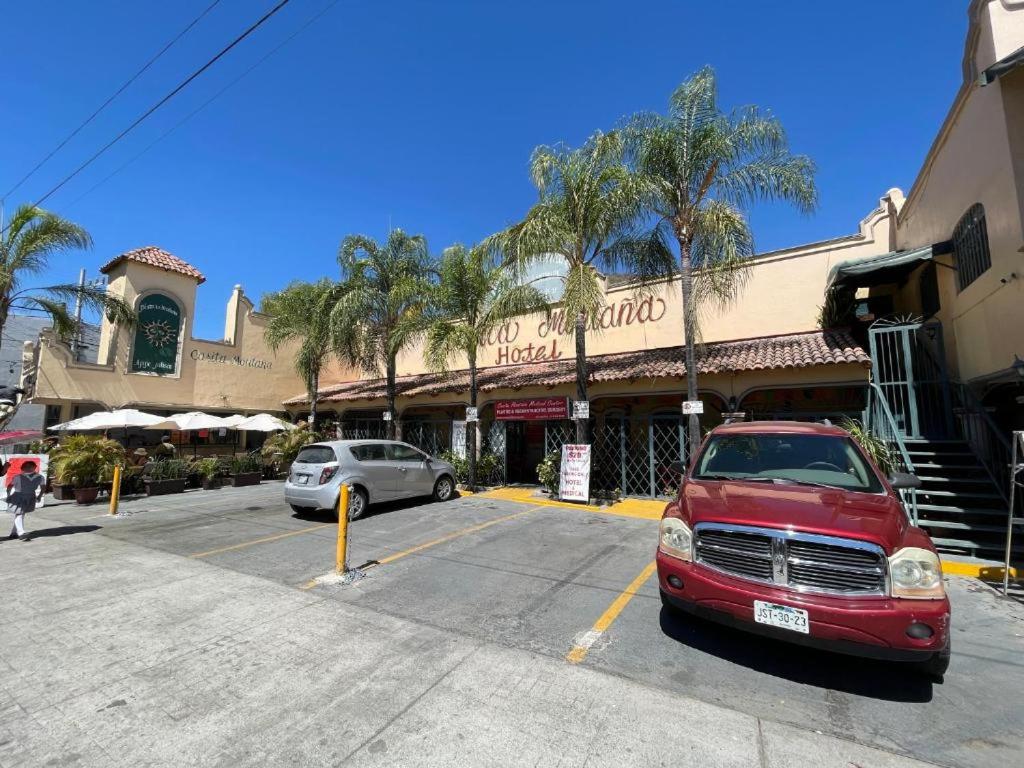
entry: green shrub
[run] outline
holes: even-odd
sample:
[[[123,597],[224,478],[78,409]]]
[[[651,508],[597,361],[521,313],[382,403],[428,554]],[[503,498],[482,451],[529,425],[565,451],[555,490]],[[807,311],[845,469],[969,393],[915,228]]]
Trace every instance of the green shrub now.
[[[303,446],[322,440],[322,435],[311,430],[308,424],[302,423],[293,430],[277,432],[266,440],[260,452],[264,458],[286,468],[291,466]],[[262,463],[259,468],[262,472]]]
[[[502,476],[503,462],[502,457],[494,453],[488,452],[482,454],[477,458],[476,475],[476,481],[478,485],[487,486],[499,484],[503,480]],[[465,485],[469,483],[469,462],[467,457],[460,456],[451,451],[444,451],[438,457],[451,464],[455,468],[456,482]]]
[[[546,487],[553,496],[558,494],[560,478],[560,452],[552,452],[547,454],[542,462],[538,465],[536,469],[539,481]]]
[[[88,488],[98,486],[100,482],[111,481],[113,474],[113,470],[116,465],[124,466],[125,452],[121,445],[115,441],[98,436],[84,435],[75,435],[65,439],[63,443],[50,452],[53,480],[58,483],[68,484],[76,488]]]
[[[231,458],[229,472],[233,475],[256,472],[262,473],[263,469],[263,461],[259,454],[255,453],[251,453],[243,456],[236,456]]]
[[[152,462],[147,465],[145,474],[148,479],[157,481],[164,480],[176,480],[186,478],[190,470],[190,462],[180,459],[168,459],[166,460]]]
[[[859,421],[846,417],[840,422],[839,426],[849,432],[851,436],[886,475],[890,475],[895,470],[896,462],[896,457],[886,442],[873,433]]]
[[[194,463],[194,469],[203,480],[211,480],[220,474],[221,468],[221,460],[215,457],[209,457],[200,459]]]

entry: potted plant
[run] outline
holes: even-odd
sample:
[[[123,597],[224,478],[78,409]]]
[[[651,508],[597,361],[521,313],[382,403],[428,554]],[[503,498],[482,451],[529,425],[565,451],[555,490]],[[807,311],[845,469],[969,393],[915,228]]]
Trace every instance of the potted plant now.
[[[239,457],[233,457],[230,462],[230,474],[228,481],[234,488],[259,484],[262,478],[263,466],[262,460],[258,454],[249,454]]]
[[[307,423],[302,423],[294,429],[278,432],[266,439],[260,451],[265,465],[269,468],[271,477],[278,477],[282,474],[287,472],[301,448],[306,445],[323,439],[320,433],[313,431]]]
[[[71,488],[76,503],[85,504],[95,502],[102,482],[110,483],[115,465],[124,464],[125,458],[124,449],[115,441],[97,436],[77,435],[68,438],[50,453],[55,485],[63,486],[61,498],[65,498],[64,489]]]
[[[221,463],[219,459],[215,457],[207,457],[195,462],[194,466],[200,476],[202,488],[206,490],[220,489],[224,483],[221,477]]]
[[[147,466],[144,475],[144,480],[147,496],[163,495],[184,492],[187,483],[188,465],[184,460],[176,459],[168,459],[153,462]]]

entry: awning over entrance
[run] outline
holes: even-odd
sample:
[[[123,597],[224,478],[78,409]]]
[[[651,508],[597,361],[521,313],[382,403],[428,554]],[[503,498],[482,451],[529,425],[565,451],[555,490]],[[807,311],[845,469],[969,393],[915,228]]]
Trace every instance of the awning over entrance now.
[[[915,249],[891,252],[882,255],[865,259],[844,261],[835,265],[830,271],[826,287],[826,292],[838,287],[852,288],[873,286],[896,282],[911,272],[919,263],[933,259],[933,256],[946,251],[936,250],[935,246],[930,245]]]
[[[697,368],[699,374],[805,368],[813,366],[849,363],[869,364],[870,359],[863,348],[845,331],[828,330],[710,343],[698,347]],[[633,381],[645,379],[682,379],[685,375],[683,346],[592,356],[587,361],[590,382]],[[481,392],[503,389],[518,389],[528,386],[553,386],[573,383],[575,379],[575,359],[567,358],[530,364],[495,366],[479,369],[478,386]],[[397,393],[403,396],[436,395],[469,391],[469,371],[461,370],[444,374],[428,373],[397,377]],[[385,398],[385,379],[368,379],[342,383],[321,388],[321,403]],[[302,405],[308,402],[307,396],[303,395],[287,400],[284,405]]]

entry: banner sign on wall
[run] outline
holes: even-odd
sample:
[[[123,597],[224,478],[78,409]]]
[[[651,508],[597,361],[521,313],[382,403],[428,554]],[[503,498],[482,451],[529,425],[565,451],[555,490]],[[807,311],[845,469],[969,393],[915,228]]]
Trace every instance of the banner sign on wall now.
[[[502,421],[513,420],[560,420],[568,418],[568,400],[565,396],[524,400],[504,400],[495,402],[495,418]]]
[[[181,312],[177,302],[165,295],[156,293],[145,296],[138,304],[138,318],[133,344],[130,371],[169,375],[177,374],[178,364],[178,344],[182,323]]]
[[[47,473],[49,458],[47,454],[43,453],[39,454],[12,454],[4,455],[0,454],[0,458],[8,464],[7,471],[3,479],[3,485],[5,489],[11,486],[16,475],[21,473],[23,464],[28,461],[34,462],[37,466],[37,471],[45,477]]]
[[[589,500],[589,494],[591,463],[591,446],[587,444],[563,444],[560,471],[559,493],[560,499],[581,501],[585,502]]]

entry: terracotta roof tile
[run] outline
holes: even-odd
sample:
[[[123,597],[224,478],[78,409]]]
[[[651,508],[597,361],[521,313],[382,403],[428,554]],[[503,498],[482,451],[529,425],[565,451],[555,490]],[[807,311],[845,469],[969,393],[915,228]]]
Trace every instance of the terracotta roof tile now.
[[[205,281],[205,277],[196,268],[179,258],[155,246],[145,246],[122,254],[116,257],[103,266],[99,271],[106,273],[123,261],[132,261],[144,264],[168,271],[182,274],[195,279],[200,284]]]
[[[870,358],[862,347],[845,331],[828,330],[712,343],[698,347],[697,366],[699,374],[795,368],[847,363],[869,364]],[[595,356],[588,358],[589,381],[595,382],[684,377],[684,348],[680,346]],[[551,386],[575,382],[574,358],[531,364],[484,368],[478,372],[479,391],[540,385]],[[402,396],[443,394],[468,390],[468,371],[460,370],[445,374],[429,373],[399,377],[396,382],[398,393]],[[334,402],[385,397],[385,379],[369,379],[342,383],[320,389],[322,401]],[[285,401],[286,405],[302,404],[308,399],[303,395]]]

